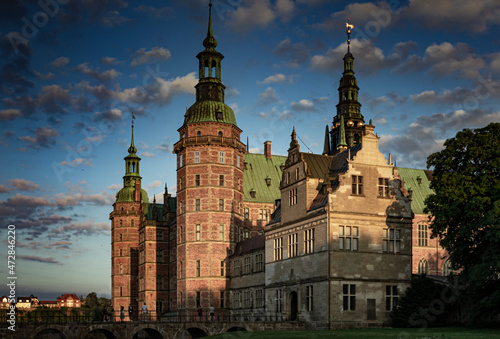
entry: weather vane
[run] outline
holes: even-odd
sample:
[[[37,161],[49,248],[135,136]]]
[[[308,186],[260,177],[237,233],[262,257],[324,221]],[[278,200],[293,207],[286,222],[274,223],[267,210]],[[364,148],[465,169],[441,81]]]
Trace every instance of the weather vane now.
[[[134,119],[136,119],[132,111],[132,128],[134,128]]]
[[[351,29],[355,28],[354,27],[354,25],[350,24],[349,21],[350,20],[348,17],[346,25],[347,31],[347,40],[348,48],[348,52],[350,52],[350,39]]]

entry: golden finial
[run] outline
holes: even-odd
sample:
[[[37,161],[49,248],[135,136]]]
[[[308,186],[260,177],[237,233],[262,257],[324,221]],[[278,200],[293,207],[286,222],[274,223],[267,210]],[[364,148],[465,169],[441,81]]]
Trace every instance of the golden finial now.
[[[346,25],[347,31],[347,39],[348,51],[349,54],[350,50],[350,39],[351,29],[355,28],[354,27],[354,25],[350,24],[349,21],[350,20],[348,17]]]

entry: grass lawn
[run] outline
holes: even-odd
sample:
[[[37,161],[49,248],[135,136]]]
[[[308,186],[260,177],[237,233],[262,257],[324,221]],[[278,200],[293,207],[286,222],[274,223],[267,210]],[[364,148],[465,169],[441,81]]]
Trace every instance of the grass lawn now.
[[[210,338],[219,339],[272,339],[311,339],[344,338],[361,338],[365,339],[374,338],[391,338],[414,339],[457,339],[461,338],[468,339],[479,339],[500,338],[500,328],[494,329],[490,328],[484,329],[458,328],[440,328],[412,329],[374,328],[372,329],[359,329],[343,330],[321,331],[292,331],[238,332],[226,333],[222,335],[213,336]]]

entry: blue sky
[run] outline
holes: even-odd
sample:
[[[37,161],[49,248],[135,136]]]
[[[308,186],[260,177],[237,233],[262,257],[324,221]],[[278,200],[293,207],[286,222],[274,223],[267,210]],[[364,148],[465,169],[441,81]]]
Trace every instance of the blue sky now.
[[[0,144],[7,158],[2,163],[0,187],[0,218],[6,245],[8,223],[16,225],[18,296],[33,293],[43,299],[55,298],[64,292],[110,294],[110,224],[108,218],[117,191],[121,186],[130,135],[131,111],[135,113],[135,140],[141,159],[142,184],[151,198],[156,194],[160,202],[164,184],[175,194],[175,156],[171,153],[186,109],[193,103],[198,65],[196,54],[201,51],[207,28],[208,0],[177,1],[85,0],[2,1],[0,5]],[[425,157],[441,148],[444,140],[464,128],[474,128],[500,121],[499,103],[500,45],[500,3],[493,1],[430,0],[359,2],[316,0],[214,0],[212,29],[219,44],[217,48],[225,57],[222,63],[222,78],[226,87],[226,102],[234,109],[244,143],[249,136],[251,152],[262,152],[264,141],[271,140],[273,154],[286,154],[292,128],[296,127],[302,151],[322,152],[325,126],[333,120],[346,45],[345,23],[348,16],[353,26],[351,49],[360,92],[361,111],[367,123],[372,118],[380,140],[380,149],[386,155],[390,152],[399,166],[425,168]],[[6,264],[0,271],[7,276]]]

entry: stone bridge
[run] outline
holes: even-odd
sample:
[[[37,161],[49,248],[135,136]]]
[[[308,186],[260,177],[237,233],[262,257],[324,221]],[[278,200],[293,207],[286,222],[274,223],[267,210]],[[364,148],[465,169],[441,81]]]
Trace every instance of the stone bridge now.
[[[112,339],[130,339],[151,338],[156,339],[179,338],[198,338],[236,331],[294,330],[305,330],[305,324],[297,321],[290,322],[284,321],[256,321],[250,322],[238,321],[216,322],[160,322],[95,322],[91,323],[79,322],[51,323],[16,323],[15,332],[10,331],[5,328],[0,332],[0,338],[25,339],[46,339],[50,338],[65,339],[97,339],[101,338]]]

